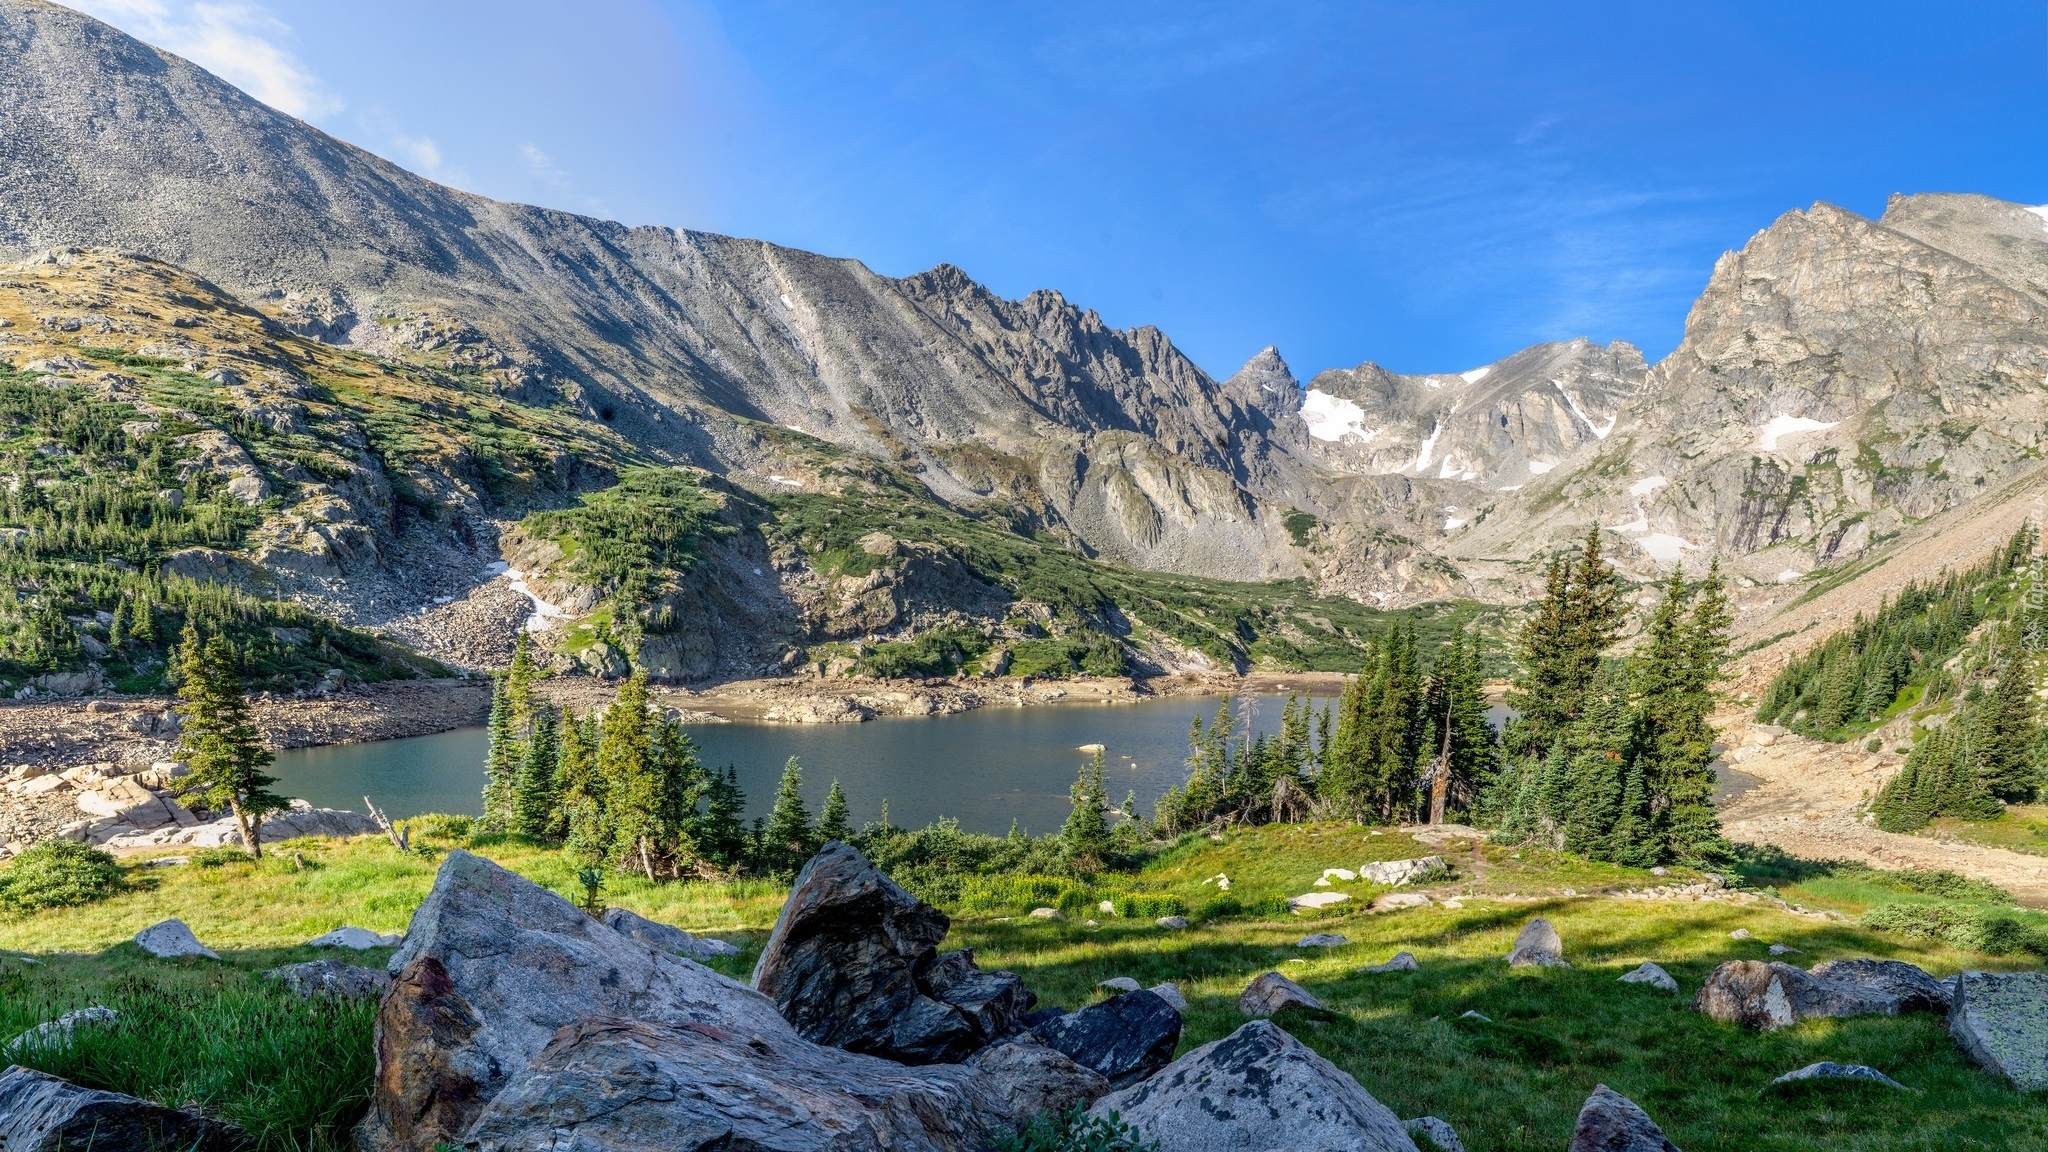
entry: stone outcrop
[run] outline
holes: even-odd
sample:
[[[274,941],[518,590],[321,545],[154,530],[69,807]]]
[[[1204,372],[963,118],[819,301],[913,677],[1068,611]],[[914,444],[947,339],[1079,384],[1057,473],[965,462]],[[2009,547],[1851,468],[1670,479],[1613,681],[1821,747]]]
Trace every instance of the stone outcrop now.
[[[1922,1011],[1945,1013],[1950,1009],[1953,994],[1950,985],[1934,978],[1919,967],[1902,961],[1870,959],[1845,959],[1821,962],[1810,969],[1812,975],[1837,983],[1848,984],[1895,1000],[1899,1013]]]
[[[1174,1152],[1223,1152],[1284,1146],[1292,1152],[1417,1152],[1404,1123],[1344,1072],[1269,1021],[1250,1021],[1226,1038],[1198,1047],[1143,1083],[1101,1098],[1090,1111],[1098,1117],[1114,1113],[1148,1140]]]
[[[611,907],[602,914],[601,921],[611,928],[646,944],[701,962],[720,957],[737,955],[741,949],[727,941],[696,936],[674,927],[649,920],[623,908]]]
[[[2024,1092],[2048,1089],[2048,972],[2001,973],[1967,972],[1960,974],[1948,1018],[1949,1032],[1961,1050],[1980,1066],[2002,1076]]]
[[[1316,1011],[1327,1011],[1326,1006],[1310,992],[1277,971],[1268,971],[1252,979],[1241,992],[1237,1003],[1241,1014],[1256,1017],[1270,1017],[1288,1006]]]
[[[913,1063],[956,1062],[1000,1035],[1032,1005],[1033,998],[1012,973],[980,973],[968,952],[936,954],[950,926],[947,916],[904,891],[851,846],[833,842],[813,857],[799,874],[754,971],[752,985],[772,1000],[803,1036],[815,1042]]]
[[[175,1149],[181,1152],[239,1152],[248,1145],[240,1130],[214,1120],[125,1095],[84,1088],[59,1078],[21,1067],[10,1067],[0,1074],[0,1147],[12,1152],[69,1152],[74,1149],[146,1152]]]
[[[1443,1119],[1433,1116],[1425,1116],[1404,1121],[1404,1126],[1421,1150],[1433,1148],[1438,1152],[1465,1152],[1464,1146],[1454,1127]]]
[[[1358,873],[1360,878],[1380,885],[1397,886],[1430,882],[1449,877],[1451,870],[1444,857],[1433,855],[1413,859],[1368,863],[1360,866]]]
[[[1642,1108],[1601,1083],[1584,1103],[1576,1121],[1568,1152],[1680,1152]]]
[[[1547,918],[1538,917],[1527,922],[1518,934],[1513,947],[1506,960],[1510,967],[1538,966],[1545,967],[1569,967],[1563,956],[1563,943],[1555,928]]]
[[[1871,991],[1855,984],[1826,979],[1784,962],[1730,961],[1716,967],[1695,998],[1695,1008],[1714,1019],[1767,1032],[1808,1019],[1899,1013],[1899,1001],[1891,995]]]
[[[1041,1024],[1032,1033],[1039,1040],[1120,1089],[1145,1078],[1169,1062],[1181,1036],[1181,1014],[1160,995],[1148,990],[1123,993]]]

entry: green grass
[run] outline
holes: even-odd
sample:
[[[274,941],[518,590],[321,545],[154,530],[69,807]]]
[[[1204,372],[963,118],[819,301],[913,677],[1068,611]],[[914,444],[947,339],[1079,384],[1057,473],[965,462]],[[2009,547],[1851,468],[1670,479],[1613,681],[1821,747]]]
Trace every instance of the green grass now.
[[[1814,1022],[1766,1036],[1715,1023],[1690,1010],[1690,1000],[1615,981],[1645,959],[1663,964],[1690,993],[1724,959],[1762,959],[1770,942],[1801,948],[1800,963],[1857,955],[1907,959],[1937,974],[2009,964],[1929,942],[1757,905],[1563,895],[1687,880],[1489,845],[1444,851],[1456,874],[1436,895],[1460,894],[1463,906],[1376,914],[1363,910],[1371,885],[1337,885],[1355,900],[1314,917],[1278,912],[1279,898],[1310,891],[1324,868],[1438,852],[1397,832],[1324,825],[1269,827],[1183,841],[1135,875],[1089,881],[1055,877],[974,878],[962,887],[950,946],[973,946],[983,966],[1018,971],[1049,1005],[1082,1006],[1108,976],[1177,981],[1191,1001],[1182,1052],[1240,1026],[1234,998],[1251,976],[1277,967],[1333,1007],[1329,1018],[1283,1017],[1280,1021],[1404,1117],[1432,1113],[1451,1120],[1474,1152],[1562,1148],[1582,1099],[1600,1081],[1638,1100],[1688,1152],[2048,1147],[2048,1112],[1964,1061],[1934,1017]],[[260,863],[131,870],[133,888],[97,905],[0,920],[0,947],[26,948],[46,958],[38,967],[0,960],[8,995],[0,1023],[10,1027],[119,994],[173,998],[188,1014],[143,1012],[98,1077],[111,1087],[205,1102],[225,1115],[270,1116],[270,1147],[334,1147],[366,1090],[368,1069],[320,1055],[334,1110],[323,1120],[300,1095],[258,1086],[297,1083],[299,1053],[259,1048],[247,1057],[184,1038],[182,1019],[277,1019],[276,997],[253,983],[253,971],[307,954],[290,946],[346,922],[385,931],[401,927],[431,882],[437,861],[368,839],[295,843],[305,867],[285,855]],[[722,933],[744,945],[721,969],[745,974],[783,898],[770,883],[652,885],[619,877],[606,900],[692,930]],[[1764,1099],[1769,1078],[1819,1059],[1871,1064],[1919,1091],[1900,1097],[1853,1087]],[[120,941],[167,915],[183,916],[226,962],[149,962]],[[1915,898],[1882,881],[1810,873],[1780,879],[1786,895],[1855,913],[1871,901]],[[499,836],[472,847],[566,896],[577,891],[570,866],[548,846]],[[1550,916],[1563,936],[1572,970],[1508,970],[1500,961],[1523,922]],[[1205,878],[1229,875],[1232,897],[1255,914],[1201,921],[1185,932],[1156,928],[1150,918],[1171,899],[1193,910],[1218,894]],[[369,1051],[368,1016],[321,1019],[346,1040],[340,1056]],[[171,1071],[136,1050],[190,1042],[201,1057]],[[1309,930],[1344,933],[1353,943],[1304,955],[1293,942]],[[1405,948],[1422,962],[1418,973],[1357,974]],[[1141,894],[1126,917],[1092,911],[1095,899]],[[1069,908],[1066,921],[1029,920],[1020,913],[1040,904]],[[1493,1018],[1492,1027],[1457,1019],[1468,1008]]]
[[[1920,834],[1936,839],[1957,840],[2029,854],[2048,856],[2048,804],[2008,805],[2002,816],[1992,820],[1970,821],[1941,817]]]

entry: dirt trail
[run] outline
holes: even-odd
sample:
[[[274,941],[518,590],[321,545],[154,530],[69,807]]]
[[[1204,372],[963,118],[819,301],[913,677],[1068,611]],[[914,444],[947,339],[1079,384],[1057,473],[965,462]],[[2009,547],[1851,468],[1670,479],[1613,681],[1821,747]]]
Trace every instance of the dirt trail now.
[[[1859,820],[1859,809],[1901,766],[1904,757],[1889,753],[1866,753],[1859,748],[1811,740],[1750,723],[1746,715],[1717,716],[1732,769],[1763,781],[1720,808],[1726,835],[1739,842],[1769,844],[1802,858],[1856,860],[1881,868],[1943,868],[2004,887],[2030,907],[2048,907],[2048,858],[1975,844],[1883,832]]]

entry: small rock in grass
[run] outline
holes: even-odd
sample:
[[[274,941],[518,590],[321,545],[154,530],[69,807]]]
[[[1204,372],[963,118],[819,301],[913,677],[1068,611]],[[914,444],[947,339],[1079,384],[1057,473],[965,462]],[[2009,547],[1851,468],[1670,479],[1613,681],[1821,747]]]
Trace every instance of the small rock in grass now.
[[[1422,893],[1408,892],[1396,892],[1379,896],[1373,900],[1372,907],[1373,911],[1395,911],[1426,906],[1432,903],[1431,899]]]
[[[1748,940],[1753,938],[1751,931],[1745,928],[1733,930],[1729,935],[1731,939],[1742,940]]]
[[[1897,1015],[1898,999],[1845,982],[1825,979],[1783,962],[1731,961],[1718,966],[1708,978],[1695,999],[1696,1010],[1717,1020],[1769,1032],[1811,1018],[1836,1018],[1863,1015]]]
[[[188,926],[181,919],[170,919],[148,927],[135,935],[134,942],[150,955],[162,958],[174,958],[190,956],[199,956],[218,960],[219,956],[198,941]]]
[[[1554,967],[1570,967],[1563,958],[1561,937],[1547,918],[1538,917],[1528,921],[1518,934],[1513,948],[1505,959],[1511,967],[1533,966]]]
[[[1824,1080],[1850,1080],[1879,1084],[1903,1091],[1909,1091],[1905,1086],[1873,1068],[1865,1065],[1847,1065],[1825,1061],[1814,1063],[1780,1076],[1771,1081],[1772,1086]]]
[[[1116,910],[1113,901],[1109,900],[1101,900],[1098,905],[1098,912],[1104,914],[1114,914]]]
[[[402,939],[398,934],[384,935],[359,927],[345,926],[326,933],[307,942],[308,947],[334,947],[355,950],[365,950],[384,947],[396,947]]]
[[[1359,969],[1363,973],[1379,973],[1418,970],[1419,964],[1411,952],[1403,950],[1398,952],[1386,962]]]
[[[1135,991],[1139,990],[1142,986],[1138,981],[1129,977],[1119,976],[1107,979],[1098,983],[1097,987],[1119,993]]]
[[[1797,949],[1787,945],[1781,944],[1771,944],[1768,949],[1769,954],[1775,956],[1779,956],[1791,954],[1803,954],[1802,950]]]
[[[383,970],[349,965],[333,959],[285,965],[265,972],[264,977],[281,982],[290,993],[303,998],[327,998],[349,1000],[381,997],[390,983],[390,975]]]
[[[74,1010],[29,1029],[9,1042],[0,1053],[11,1059],[17,1055],[63,1047],[70,1042],[76,1029],[82,1026],[104,1026],[116,1022],[120,1015],[114,1010],[101,1005]]]
[[[1417,1139],[1419,1148],[1424,1140],[1440,1152],[1465,1152],[1464,1147],[1454,1128],[1447,1122],[1435,1116],[1425,1116],[1404,1121],[1404,1126],[1412,1138]]]
[[[1178,1012],[1185,1013],[1189,1007],[1188,1001],[1174,982],[1164,982],[1147,989],[1165,1001]]]
[[[1652,962],[1645,962],[1637,968],[1618,978],[1619,982],[1635,984],[1647,984],[1669,993],[1679,993],[1679,987],[1674,978],[1658,965]]]
[[[1032,909],[1029,915],[1031,919],[1056,921],[1066,919],[1058,909],[1049,907],[1040,907]]]
[[[1460,1019],[1471,1019],[1486,1023],[1493,1023],[1492,1018],[1475,1010],[1468,1010],[1460,1014]]]
[[[1320,908],[1349,901],[1351,898],[1348,894],[1335,892],[1316,892],[1288,898],[1287,902],[1291,910],[1298,911],[1305,908],[1312,909]]]
[[[1376,862],[1361,865],[1359,876],[1374,883],[1389,886],[1397,886],[1420,883],[1448,876],[1450,872],[1449,863],[1441,856],[1429,856],[1414,859]]]
[[[1158,918],[1155,922],[1156,926],[1171,930],[1183,930],[1189,928],[1189,922],[1186,917],[1178,915],[1172,915]]]
[[[1268,1017],[1289,1006],[1327,1012],[1327,1007],[1307,990],[1276,971],[1267,971],[1251,980],[1238,998],[1238,1007],[1242,1014],[1253,1017]]]
[[[1442,901],[1442,907],[1453,910],[1458,910],[1464,907],[1463,901],[1459,898],[1453,897]]]
[[[1602,1084],[1597,1086],[1584,1104],[1576,1122],[1568,1152],[1679,1152],[1647,1114],[1630,1100]]]
[[[1662,877],[1668,875],[1670,870],[1667,866],[1658,865],[1648,869],[1651,875]]]
[[[1349,943],[1348,938],[1340,934],[1316,933],[1301,938],[1297,943],[1297,947],[1304,948],[1319,947],[1323,948],[1344,946]]]

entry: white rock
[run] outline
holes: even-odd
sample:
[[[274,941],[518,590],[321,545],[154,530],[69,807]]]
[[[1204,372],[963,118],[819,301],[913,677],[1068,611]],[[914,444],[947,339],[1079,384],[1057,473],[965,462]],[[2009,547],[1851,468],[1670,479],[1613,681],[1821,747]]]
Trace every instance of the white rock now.
[[[1618,978],[1618,982],[1637,984],[1647,984],[1670,993],[1677,993],[1680,989],[1674,978],[1658,965],[1651,962],[1645,962],[1637,968]]]
[[[199,942],[191,930],[182,920],[173,918],[148,927],[135,935],[134,942],[146,952],[160,958],[172,958],[190,956],[200,956],[218,960],[219,956]]]
[[[1411,952],[1404,950],[1398,952],[1386,962],[1359,969],[1363,973],[1380,973],[1419,970],[1419,964]]]
[[[1176,984],[1172,982],[1164,982],[1150,988],[1149,991],[1160,997],[1177,1011],[1184,1013],[1188,1012],[1189,1004],[1185,997]]]
[[[1110,990],[1119,993],[1133,992],[1141,989],[1142,985],[1133,978],[1122,976],[1107,979],[1098,983],[1097,987]]]
[[[1065,919],[1058,909],[1049,907],[1040,907],[1032,910],[1029,914],[1030,919],[1055,921]]]
[[[1385,894],[1374,899],[1371,906],[1373,911],[1394,911],[1425,906],[1433,903],[1429,897],[1421,893],[1406,893],[1399,892]]]
[[[1347,894],[1334,892],[1316,892],[1289,898],[1287,902],[1290,908],[1297,911],[1304,908],[1317,909],[1349,901],[1351,897]]]
[[[1432,1115],[1404,1121],[1404,1126],[1411,1136],[1426,1140],[1441,1152],[1465,1152],[1465,1148],[1455,1130],[1448,1122]]]
[[[380,934],[359,927],[345,926],[326,933],[307,942],[308,947],[334,947],[361,950],[386,947],[395,947],[403,941],[399,934]]]

